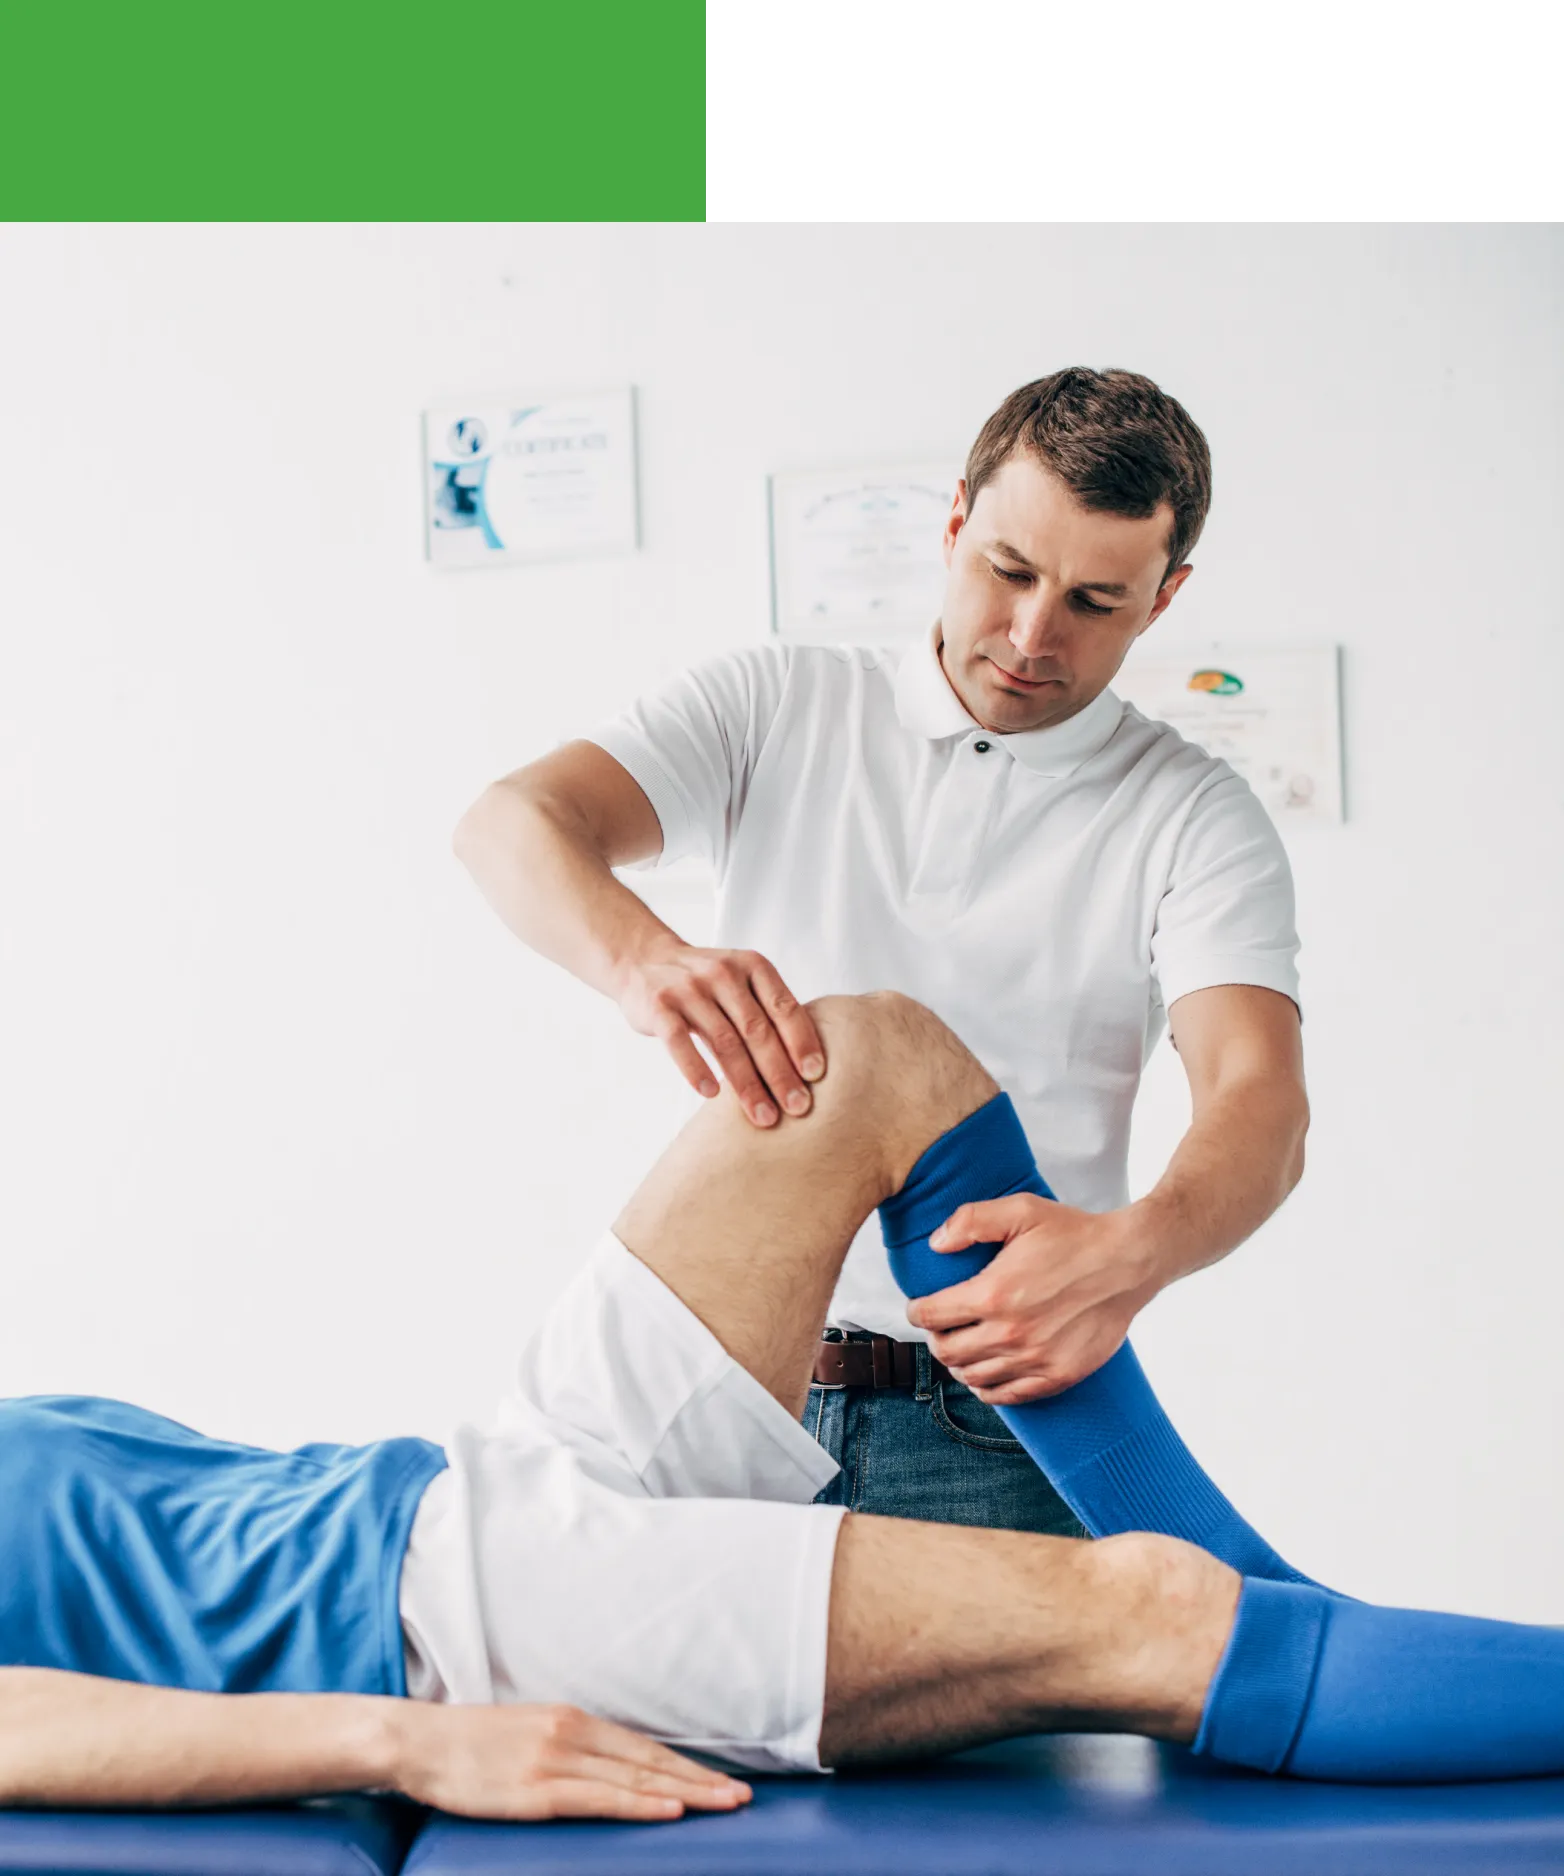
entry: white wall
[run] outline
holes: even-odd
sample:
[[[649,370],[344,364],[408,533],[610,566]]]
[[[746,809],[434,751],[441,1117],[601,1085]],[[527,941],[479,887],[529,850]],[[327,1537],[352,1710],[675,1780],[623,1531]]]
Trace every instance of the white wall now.
[[[1345,646],[1350,823],[1296,840],[1315,1124],[1307,1182],[1252,1246],[1154,1305],[1138,1341],[1191,1440],[1261,1526],[1306,1565],[1365,1594],[1564,1620],[1558,1165],[1560,771],[1561,238],[1548,228],[12,227],[0,233],[0,1254],[0,1392],[84,1390],[128,1395],[220,1432],[269,1442],[427,1431],[489,1403],[523,1330],[686,1108],[674,1073],[602,1003],[519,951],[449,856],[449,829],[482,783],[617,706],[658,673],[766,628],[764,473],[776,467],[962,452],[982,417],[1016,383],[1066,362],[1134,365],[1186,400],[1214,445],[1216,510],[1165,635],[1340,639]],[[626,560],[438,576],[421,563],[418,410],[446,393],[588,388],[639,386],[645,551]],[[1154,1177],[1181,1121],[1180,1074],[1165,1053],[1151,1073],[1134,1152],[1137,1185]]]

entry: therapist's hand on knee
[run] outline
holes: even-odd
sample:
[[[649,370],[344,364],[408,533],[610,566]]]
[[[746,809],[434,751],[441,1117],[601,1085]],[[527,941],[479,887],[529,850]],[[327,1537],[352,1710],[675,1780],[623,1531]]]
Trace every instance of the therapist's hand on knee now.
[[[1134,1316],[1163,1285],[1128,1213],[1092,1213],[1028,1194],[960,1206],[929,1241],[934,1251],[950,1253],[983,1243],[1003,1246],[990,1264],[976,1276],[910,1303],[908,1320],[930,1332],[931,1352],[983,1401],[996,1406],[1016,1406],[1064,1391],[1100,1368],[1122,1345]]]
[[[707,1098],[719,1093],[719,1084],[697,1042],[704,1045],[754,1125],[773,1126],[782,1114],[803,1115],[813,1105],[809,1084],[825,1073],[825,1053],[815,1024],[768,959],[753,951],[697,947],[677,942],[623,966],[617,1002],[632,1027],[642,1034],[659,1038],[692,1088]]]

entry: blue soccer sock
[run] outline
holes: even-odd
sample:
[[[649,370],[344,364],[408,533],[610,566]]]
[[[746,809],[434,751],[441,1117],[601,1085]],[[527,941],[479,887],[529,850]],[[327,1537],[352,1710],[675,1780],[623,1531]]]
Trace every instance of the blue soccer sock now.
[[[1201,1468],[1172,1426],[1127,1342],[1101,1369],[1062,1395],[997,1411],[1093,1537],[1134,1530],[1158,1532],[1192,1541],[1248,1577],[1298,1584],[1310,1584],[1246,1522]],[[944,1255],[929,1248],[929,1237],[960,1204],[1028,1192],[1052,1199],[1008,1095],[999,1094],[933,1143],[917,1162],[903,1187],[879,1209],[892,1271],[903,1290],[914,1298],[965,1280],[986,1266],[1001,1247],[987,1244]]]
[[[1094,1536],[1134,1529],[1163,1532],[1196,1543],[1245,1575],[1234,1627],[1207,1696],[1194,1750],[1221,1761],[1309,1778],[1363,1782],[1446,1781],[1564,1773],[1564,1631],[1358,1603],[1330,1592],[1294,1570],[1242,1519],[1182,1445],[1127,1343],[1104,1367],[1062,1396],[998,1411]],[[986,1267],[997,1245],[943,1255],[930,1250],[928,1236],[962,1203],[1028,1192],[1051,1198],[1009,1100],[1001,1094],[934,1143],[918,1162],[903,1189],[880,1208],[892,1269],[905,1292],[916,1297],[964,1280]]]
[[[1314,1587],[1249,1579],[1243,1585],[1233,1630],[1208,1693],[1194,1751],[1225,1762],[1314,1779],[1361,1782],[1434,1782],[1564,1773],[1564,1631],[1446,1614],[1378,1607],[1338,1597]]]

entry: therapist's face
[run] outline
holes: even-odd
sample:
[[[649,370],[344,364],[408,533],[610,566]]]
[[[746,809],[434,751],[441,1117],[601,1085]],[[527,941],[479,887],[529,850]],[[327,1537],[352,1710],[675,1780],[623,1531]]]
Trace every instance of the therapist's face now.
[[[1165,575],[1173,513],[1166,503],[1145,520],[1090,511],[1030,454],[1011,457],[981,490],[967,513],[966,484],[961,482],[943,540],[948,582],[941,618],[941,661],[948,681],[975,720],[1000,734],[1062,722],[1086,706],[1110,683],[1134,640],[1163,611],[1192,569],[1186,564]]]

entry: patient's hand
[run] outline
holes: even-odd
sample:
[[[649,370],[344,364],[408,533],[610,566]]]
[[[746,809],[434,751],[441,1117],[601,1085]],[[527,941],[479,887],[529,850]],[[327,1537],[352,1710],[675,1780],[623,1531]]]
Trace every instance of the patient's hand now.
[[[677,1818],[686,1810],[731,1810],[752,1795],[746,1784],[712,1771],[631,1730],[564,1705],[447,1706],[400,1702],[395,1787],[410,1798],[452,1813],[474,1817],[526,1821],[569,1816],[653,1821]]]

